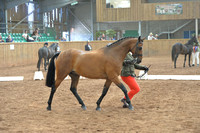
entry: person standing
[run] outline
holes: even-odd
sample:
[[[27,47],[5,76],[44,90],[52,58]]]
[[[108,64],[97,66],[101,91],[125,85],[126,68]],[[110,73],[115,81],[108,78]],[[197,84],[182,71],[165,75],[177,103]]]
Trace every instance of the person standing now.
[[[92,49],[91,44],[90,46],[89,41],[87,41],[87,44],[85,46],[85,51],[91,51]]]
[[[197,68],[199,65],[199,50],[200,52],[199,45],[199,41],[198,43],[194,43],[192,55],[192,66],[195,66],[195,60],[197,60]]]
[[[155,34],[155,35],[154,39],[157,40],[158,40],[158,34]]]
[[[131,100],[135,94],[137,94],[140,90],[140,88],[136,81],[135,77],[136,77],[135,73],[135,69],[141,70],[145,70],[146,72],[150,69],[148,67],[141,65],[137,64],[136,62],[137,62],[133,57],[130,52],[129,52],[123,62],[123,66],[122,68],[121,75],[120,75],[122,80],[127,84],[130,89],[130,92],[129,90],[128,95],[130,99]],[[123,104],[123,108],[128,108],[129,105],[128,104],[126,101],[126,98],[125,97],[121,99],[121,101]]]

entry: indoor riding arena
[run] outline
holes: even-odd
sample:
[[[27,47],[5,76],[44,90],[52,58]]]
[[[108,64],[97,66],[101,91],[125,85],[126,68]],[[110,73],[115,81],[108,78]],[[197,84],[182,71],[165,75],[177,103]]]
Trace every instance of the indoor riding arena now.
[[[5,41],[0,44],[0,129],[0,133],[94,133],[98,132],[103,133],[186,133],[200,133],[200,67],[196,64],[192,67],[192,56],[189,64],[189,55],[187,55],[185,67],[183,67],[185,55],[180,54],[177,59],[175,68],[172,59],[172,46],[177,43],[186,44],[192,36],[192,33],[198,33],[198,28],[200,16],[200,2],[196,0],[176,0],[173,2],[170,0],[164,0],[164,3],[160,3],[153,0],[120,0],[128,2],[130,7],[115,9],[115,5],[111,6],[112,0],[108,4],[108,0],[77,0],[77,4],[72,0],[62,0],[53,6],[53,0],[43,0],[39,2],[36,0],[18,1],[3,0],[0,4],[0,12],[5,16],[0,19],[0,32]],[[137,29],[137,35],[145,39],[143,43],[142,52],[143,58],[140,64],[149,67],[149,71],[140,78],[135,78],[140,87],[140,91],[135,95],[131,101],[134,109],[122,108],[123,104],[121,100],[125,95],[119,87],[112,83],[106,95],[101,103],[101,111],[96,110],[97,105],[96,103],[102,93],[106,79],[90,79],[81,76],[77,89],[78,93],[86,105],[87,109],[83,110],[81,106],[73,94],[70,90],[71,82],[71,78],[66,78],[57,89],[52,102],[51,111],[47,110],[49,96],[52,89],[45,85],[47,72],[44,69],[44,60],[42,60],[39,72],[37,67],[38,57],[38,50],[43,47],[45,42],[48,42],[48,47],[54,43],[58,43],[61,53],[69,49],[85,50],[85,44],[89,42],[92,48],[92,52],[117,41],[124,37],[130,36]],[[62,21],[51,18],[50,28],[49,23],[40,25],[39,20],[41,16],[37,17],[36,16],[31,28],[26,17],[30,15],[28,12],[25,16],[17,16],[16,14],[22,14],[21,8],[17,13],[14,6],[18,5],[24,8],[28,7],[27,3],[32,4],[36,7],[42,8],[43,14],[51,14],[54,8],[58,9],[58,15],[61,8],[64,13]],[[155,6],[162,5],[168,6],[171,4],[181,4],[182,14],[155,14]],[[37,27],[39,27],[39,39],[29,42],[25,39],[21,37],[24,29],[28,29],[29,34]],[[89,12],[90,17],[84,21],[90,23],[92,17],[93,21],[89,33],[79,14],[81,9]],[[168,28],[171,33],[163,33],[166,31],[162,25],[161,21],[172,23],[176,23],[176,27]],[[111,40],[109,34],[105,30],[112,29],[116,31],[115,40]],[[159,35],[158,39],[148,41],[147,37],[150,32]],[[105,31],[105,40],[99,40],[96,33]],[[6,38],[10,34],[13,38],[13,42],[6,42]],[[193,9],[198,7],[198,13],[194,14],[186,5]],[[143,71],[135,69],[136,76],[140,76]],[[12,16],[12,20],[13,24],[4,22]],[[129,87],[125,84],[119,76],[120,80],[129,92]],[[131,29],[125,26],[126,21],[131,25]],[[10,6],[2,6],[2,3],[10,3]],[[63,39],[64,33],[68,34],[65,41]],[[186,31],[190,31],[187,38]],[[41,7],[41,5],[47,5],[47,7]],[[34,14],[40,14],[37,10]],[[75,30],[82,27],[83,30]],[[36,76],[37,71],[41,74]],[[180,21],[185,21],[181,25]],[[156,30],[151,30],[153,26]],[[92,9],[96,12],[91,13]],[[133,14],[136,9],[135,17]],[[65,22],[70,24],[68,27]],[[134,25],[129,23],[133,21]],[[57,27],[61,26],[62,30]],[[146,11],[148,15],[144,15]],[[69,16],[65,15],[69,12]],[[158,26],[158,30],[154,27]],[[16,16],[13,16],[13,11]],[[127,13],[130,9],[132,11]],[[197,35],[195,36],[200,40]],[[63,31],[62,33],[57,31]]]

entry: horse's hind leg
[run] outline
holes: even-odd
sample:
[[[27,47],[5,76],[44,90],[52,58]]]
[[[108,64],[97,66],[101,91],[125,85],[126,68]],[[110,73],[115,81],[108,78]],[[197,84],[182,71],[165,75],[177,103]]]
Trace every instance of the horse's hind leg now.
[[[47,110],[51,110],[51,106],[54,94],[56,92],[55,83],[54,83],[51,89],[51,91],[48,102],[47,101],[48,105]]]
[[[44,68],[46,72],[47,70],[47,58],[44,58]]]
[[[47,110],[51,110],[51,106],[54,94],[62,81],[63,81],[68,74],[63,72],[58,74],[57,73],[57,78],[52,86],[51,91],[48,102],[47,101],[48,105]]]
[[[37,65],[38,71],[40,71],[40,66],[42,58],[39,57]]]
[[[71,91],[74,95],[78,101],[82,106],[80,107],[84,110],[86,110],[86,107],[84,103],[80,97],[77,92],[77,87],[79,80],[79,78],[80,76],[73,72],[72,72],[68,75],[71,77],[71,81],[72,80],[70,89]]]
[[[52,86],[51,91],[48,102],[47,101],[48,105],[47,110],[51,110],[51,106],[54,94],[56,91],[61,82],[63,81],[66,76],[64,75],[63,74],[62,78],[58,78],[56,79],[54,84]]]
[[[176,62],[179,55],[180,54],[176,54],[175,56],[174,63],[174,68],[176,68]]]
[[[131,110],[133,110],[133,106],[132,105],[129,97],[127,93],[127,90],[123,84],[119,81],[118,77],[115,78],[111,80],[123,91],[123,92],[125,96],[126,100],[126,101],[129,105],[128,109],[129,108]]]
[[[96,103],[97,105],[97,106],[96,110],[100,111],[101,110],[100,105],[101,102],[105,95],[106,95],[109,88],[112,82],[113,81],[111,81],[107,79],[104,85],[104,87],[102,93],[102,94]]]

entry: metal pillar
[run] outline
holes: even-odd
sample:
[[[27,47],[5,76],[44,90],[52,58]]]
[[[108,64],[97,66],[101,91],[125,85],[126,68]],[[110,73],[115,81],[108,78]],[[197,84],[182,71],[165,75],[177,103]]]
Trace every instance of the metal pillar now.
[[[5,10],[5,21],[6,33],[8,33],[8,25],[7,14],[7,10]]]
[[[138,33],[140,37],[141,35],[141,22],[140,20],[138,24],[139,24]]]
[[[198,37],[198,19],[196,17],[195,22],[195,33],[197,39]]]
[[[93,25],[93,0],[91,0],[91,41],[93,41],[93,30],[94,32]]]

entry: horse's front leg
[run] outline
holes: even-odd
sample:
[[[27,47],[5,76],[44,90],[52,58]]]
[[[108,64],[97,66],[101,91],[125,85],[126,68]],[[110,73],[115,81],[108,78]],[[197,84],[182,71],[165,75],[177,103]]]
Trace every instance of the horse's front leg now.
[[[190,53],[189,55],[189,67],[191,67],[190,63],[191,55]]]
[[[119,81],[118,77],[117,76],[114,80],[113,78],[113,81],[123,92],[125,96],[126,100],[126,101],[129,105],[128,109],[129,108],[131,110],[133,110],[133,106],[132,105],[129,97],[127,93],[127,90],[123,84]]]
[[[187,59],[187,54],[185,54],[184,62],[183,67],[185,67],[186,57]]]
[[[101,110],[100,104],[105,95],[106,95],[109,88],[112,82],[113,81],[111,81],[108,79],[107,79],[104,85],[104,87],[102,93],[102,94],[96,103],[97,105],[97,106],[96,110],[99,111]]]
[[[81,104],[81,108],[84,110],[86,110],[86,107],[83,101],[80,97],[77,92],[77,87],[79,80],[79,78],[80,76],[74,73],[70,73],[69,76],[71,77],[71,81],[72,80],[70,89],[72,93],[73,93],[77,100],[78,100],[79,104]]]

